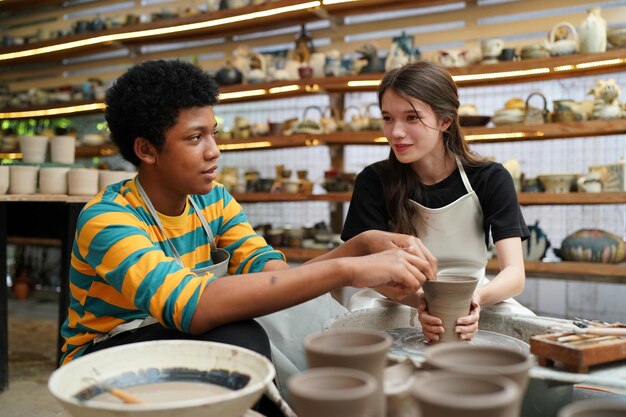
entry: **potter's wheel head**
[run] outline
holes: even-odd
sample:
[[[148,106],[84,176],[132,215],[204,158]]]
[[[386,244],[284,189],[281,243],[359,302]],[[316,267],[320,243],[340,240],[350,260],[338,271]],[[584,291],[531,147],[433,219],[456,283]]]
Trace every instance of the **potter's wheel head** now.
[[[423,362],[425,350],[431,346],[427,343],[420,327],[407,327],[402,328],[387,329],[386,332],[392,336],[393,342],[389,350],[389,358],[395,361],[400,361],[408,358],[416,362]],[[529,345],[518,339],[498,333],[480,330],[469,344],[475,345],[498,346],[520,351],[524,353],[529,353]]]

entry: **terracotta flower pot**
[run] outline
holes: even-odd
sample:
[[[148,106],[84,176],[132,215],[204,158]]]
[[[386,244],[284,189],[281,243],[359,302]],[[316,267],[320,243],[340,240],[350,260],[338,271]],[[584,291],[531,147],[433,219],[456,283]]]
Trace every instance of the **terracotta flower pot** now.
[[[519,394],[519,390],[515,383],[507,378],[495,376],[488,377],[480,376],[462,375],[438,371],[425,375],[415,381],[412,388],[412,396],[417,401],[422,416],[433,417],[517,417],[515,409],[515,401]]]
[[[287,385],[292,398],[294,408],[299,417],[361,417],[371,415],[372,403],[376,395],[378,383],[374,377],[366,372],[353,369],[328,367],[306,370],[289,378]]]
[[[432,280],[426,281],[422,287],[425,295],[429,314],[442,320],[444,329],[444,333],[440,335],[439,343],[457,341],[459,341],[458,335],[454,330],[456,326],[457,318],[469,315],[471,304],[471,299],[478,281],[476,277],[462,276],[438,276],[436,280]]]
[[[360,370],[368,373],[375,377],[378,383],[374,403],[375,410],[370,417],[384,417],[386,413],[386,403],[383,388],[383,377],[387,353],[393,339],[386,333],[378,330],[355,328],[344,328],[315,333],[305,338],[304,345],[308,364],[310,368],[325,367],[340,367]]]

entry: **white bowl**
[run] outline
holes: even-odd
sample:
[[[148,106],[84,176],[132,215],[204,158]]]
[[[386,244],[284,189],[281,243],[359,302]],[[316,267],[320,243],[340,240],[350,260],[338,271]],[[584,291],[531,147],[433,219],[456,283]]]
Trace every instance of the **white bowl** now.
[[[148,416],[161,417],[172,416],[179,417],[241,417],[258,400],[275,375],[275,370],[270,361],[261,355],[244,348],[220,343],[186,340],[163,340],[129,344],[101,350],[76,359],[54,371],[48,382],[48,389],[74,417],[90,417]],[[159,382],[194,382],[208,389],[215,386],[209,383],[239,383],[244,386],[239,389],[209,393],[198,390],[196,396],[189,395],[189,391],[174,390],[166,384],[159,387]],[[99,383],[119,388],[146,401],[139,404],[127,404],[120,401],[108,401],[98,396],[102,392]],[[141,385],[152,390],[140,392]],[[86,398],[79,401],[78,394]],[[186,395],[186,399],[180,399],[180,395]]]
[[[545,191],[549,193],[568,193],[572,187],[573,183],[577,180],[578,174],[570,173],[557,173],[553,174],[543,174],[538,176],[539,181],[541,182],[544,187]]]

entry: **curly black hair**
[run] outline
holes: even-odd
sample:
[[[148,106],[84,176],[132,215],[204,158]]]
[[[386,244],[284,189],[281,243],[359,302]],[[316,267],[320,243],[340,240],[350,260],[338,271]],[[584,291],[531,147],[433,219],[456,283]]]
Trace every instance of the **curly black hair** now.
[[[123,158],[138,167],[140,162],[134,151],[134,142],[137,137],[145,138],[160,150],[165,142],[165,131],[175,125],[181,110],[196,107],[212,106],[216,104],[219,92],[218,85],[209,74],[202,69],[190,63],[178,60],[155,60],[144,62],[133,67],[117,79],[113,85],[107,92],[105,101],[106,107],[105,117],[111,134],[111,138],[118,148]]]

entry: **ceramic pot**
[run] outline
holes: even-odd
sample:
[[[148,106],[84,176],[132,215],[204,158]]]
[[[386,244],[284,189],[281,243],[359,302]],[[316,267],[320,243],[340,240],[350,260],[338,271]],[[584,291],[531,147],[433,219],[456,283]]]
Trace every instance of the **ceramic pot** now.
[[[20,149],[22,156],[22,161],[26,163],[43,163],[45,160],[49,138],[45,136],[21,136],[19,139]]]
[[[99,191],[111,184],[130,179],[134,178],[137,173],[135,172],[125,171],[99,170],[98,181],[98,185]]]
[[[0,166],[0,194],[4,194],[8,191],[10,180],[9,166]]]
[[[422,416],[433,417],[516,417],[514,402],[519,395],[518,388],[513,381],[503,377],[497,376],[486,377],[482,376],[453,374],[439,371],[417,378],[412,387],[412,396],[417,401]]]
[[[614,399],[593,399],[589,400],[578,401],[570,404],[561,409],[558,414],[558,417],[620,417],[626,415],[626,401]]]
[[[607,47],[607,23],[601,16],[600,7],[595,7],[588,10],[588,15],[582,23],[579,29],[580,47],[580,53],[592,53],[605,52]]]
[[[68,195],[95,195],[99,192],[98,185],[98,179],[99,175],[98,170],[94,169],[80,168],[70,169],[68,173]]]
[[[19,275],[16,278],[14,283],[12,287],[16,300],[26,300],[29,296],[33,287],[32,281],[30,277],[26,268],[23,268]]]
[[[39,188],[41,194],[67,194],[68,181],[67,180],[67,174],[71,168],[63,167],[42,167],[39,172]]]
[[[74,136],[65,135],[67,136],[54,136],[50,141],[50,155],[51,161],[55,163],[72,164],[75,162],[75,152],[76,140]]]
[[[610,263],[618,263],[623,260],[626,250],[624,240],[612,233],[597,229],[581,229],[567,236],[563,241],[558,255],[567,261]]]
[[[327,367],[326,368],[309,369],[289,377],[287,384],[293,403],[294,408],[299,417],[358,417],[369,416],[372,409],[372,402],[377,391],[377,380],[369,373],[355,369]]]
[[[34,194],[37,190],[37,175],[39,170],[39,166],[21,165],[10,165],[10,179],[9,192],[12,194]]]
[[[370,417],[386,417],[386,405],[383,387],[383,376],[387,353],[393,339],[386,333],[378,330],[355,328],[347,328],[345,329],[337,329],[315,333],[306,337],[304,341],[304,346],[309,368],[328,367],[340,367],[360,370],[368,373],[375,377],[377,382],[375,401],[371,406],[374,410]]]
[[[458,318],[469,315],[471,304],[471,299],[477,285],[478,280],[476,277],[462,276],[438,276],[436,280],[429,280],[424,283],[422,287],[423,288],[429,314],[442,320],[444,331],[440,336],[438,343],[452,342],[459,340],[458,334],[454,331]]]
[[[504,377],[514,382],[517,386],[517,395],[515,401],[516,416],[518,416],[521,409],[522,399],[528,385],[529,377],[529,371],[533,364],[532,358],[526,353],[500,346],[474,345],[463,343],[450,343],[431,347],[425,351],[425,360],[426,368],[446,371],[469,376],[478,376],[488,378],[495,376]]]

